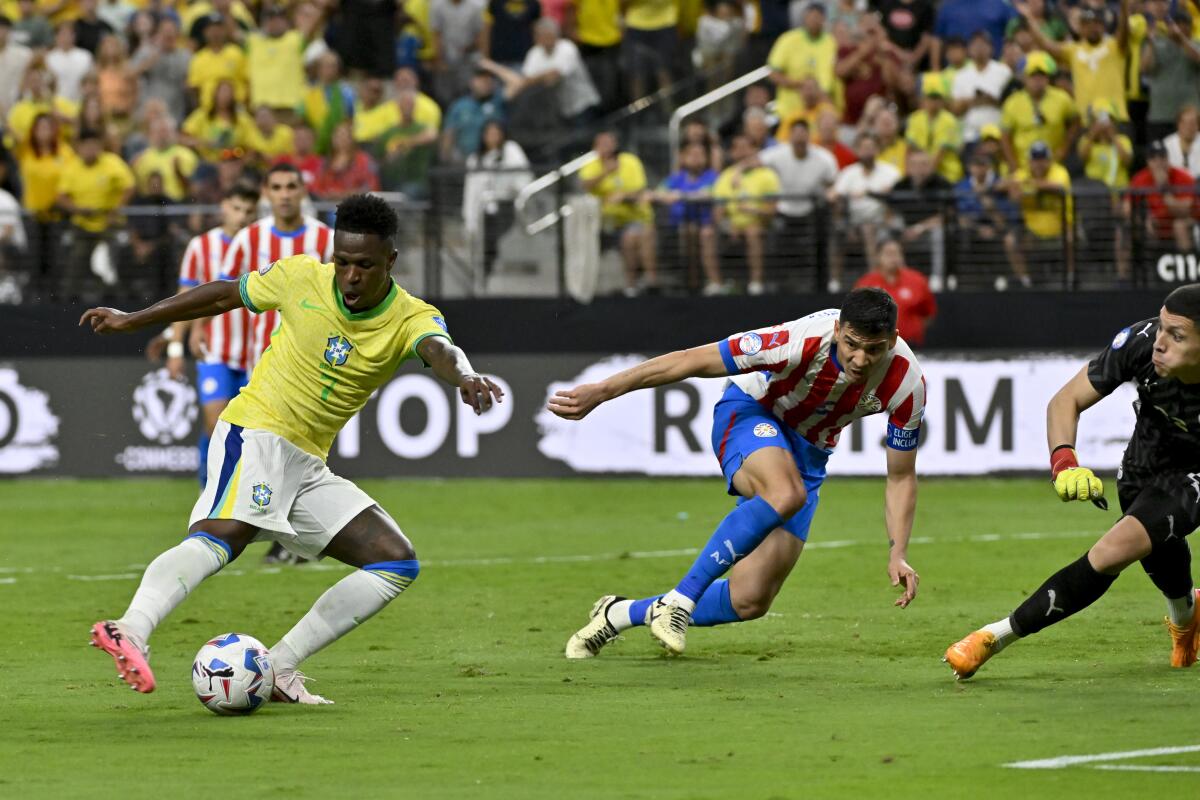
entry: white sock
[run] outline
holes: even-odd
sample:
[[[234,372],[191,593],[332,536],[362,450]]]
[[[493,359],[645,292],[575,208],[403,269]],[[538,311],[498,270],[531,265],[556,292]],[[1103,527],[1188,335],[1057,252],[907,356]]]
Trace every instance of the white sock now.
[[[632,600],[622,600],[614,603],[609,607],[606,613],[607,620],[616,630],[621,631],[634,627],[634,623],[630,616],[630,611],[634,601]]]
[[[998,652],[1011,643],[1015,641],[1019,638],[1012,628],[1009,618],[1007,617],[983,627],[983,629],[992,633],[996,638],[996,647],[995,652]]]
[[[381,610],[407,587],[360,568],[346,577],[325,592],[306,615],[270,650],[276,674],[296,668],[301,662],[346,634]]]
[[[220,545],[200,537],[189,537],[176,546],[162,553],[148,566],[124,616],[116,621],[128,635],[143,647],[153,631],[167,615],[187,597],[203,580],[219,571],[227,562],[228,554]]]
[[[690,613],[694,611],[696,602],[675,590],[671,590],[662,597],[662,602],[676,605],[684,609]]]
[[[1180,627],[1188,626],[1193,620],[1195,596],[1195,590],[1191,589],[1185,597],[1175,599],[1167,598],[1168,613],[1171,623]]]

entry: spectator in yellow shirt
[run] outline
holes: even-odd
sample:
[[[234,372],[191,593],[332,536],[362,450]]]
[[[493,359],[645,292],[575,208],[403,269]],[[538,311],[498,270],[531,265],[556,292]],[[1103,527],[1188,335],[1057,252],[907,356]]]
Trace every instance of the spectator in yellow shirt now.
[[[1027,166],[1016,171],[1006,183],[1013,201],[1019,205],[1024,229],[1009,231],[1005,237],[1005,248],[1013,272],[1023,288],[1032,288],[1032,283],[1027,264],[1027,252],[1036,245],[1062,248],[1069,256],[1071,248],[1062,246],[1071,242],[1074,219],[1070,177],[1065,167],[1055,162],[1052,151],[1046,142],[1037,141],[1030,147]],[[997,290],[1007,286],[997,281]],[[1071,266],[1068,262],[1064,267],[1070,271]]]
[[[229,151],[236,151],[239,158],[243,155],[250,137],[253,121],[236,100],[234,88],[230,81],[219,81],[215,88],[211,107],[200,107],[191,113],[182,126],[182,142],[195,150],[206,161],[215,163],[223,160]]]
[[[227,81],[233,86],[238,103],[246,102],[246,71],[245,58],[241,49],[230,41],[230,20],[218,15],[209,19],[204,29],[205,46],[195,52],[189,65],[187,85],[194,94],[198,105],[206,107],[211,106],[215,89],[220,82]]]
[[[906,140],[918,149],[934,155],[937,173],[953,184],[962,178],[963,172],[958,153],[962,145],[959,120],[946,107],[948,88],[940,74],[928,74],[923,77],[921,108],[909,115],[906,128]]]
[[[378,160],[384,150],[384,138],[388,131],[394,127],[398,119],[398,110],[395,103],[385,99],[385,85],[382,79],[368,76],[361,84],[353,122],[353,132],[355,141],[367,152]]]
[[[771,168],[762,166],[758,160],[758,149],[746,135],[738,134],[731,140],[730,157],[733,163],[721,173],[713,189],[715,221],[732,239],[744,245],[748,272],[747,295],[762,295],[765,291],[765,237],[776,210],[777,197],[781,190],[778,176]]]
[[[1005,158],[1011,171],[1027,163],[1028,152],[1034,142],[1043,141],[1049,146],[1056,161],[1064,161],[1079,124],[1074,101],[1070,94],[1049,83],[1056,70],[1054,60],[1046,53],[1037,51],[1027,55],[1024,70],[1024,88],[1010,95],[1002,105],[1001,120]]]
[[[63,290],[67,302],[77,302],[80,279],[91,274],[91,260],[97,247],[108,243],[110,230],[120,223],[119,209],[133,196],[135,180],[131,170],[117,155],[103,151],[100,132],[84,128],[78,136],[78,159],[71,160],[61,172],[58,189],[58,205],[70,215],[69,245],[66,256]]]
[[[329,153],[333,132],[343,120],[352,120],[354,113],[355,99],[353,89],[348,82],[342,80],[341,60],[337,54],[331,51],[321,55],[316,67],[316,79],[304,95],[303,103],[304,117],[316,134],[318,152],[325,156]]]
[[[265,105],[274,110],[279,120],[292,123],[296,110],[302,102],[305,89],[304,52],[314,31],[294,28],[288,18],[286,10],[278,6],[268,6],[263,13],[262,33],[251,31],[246,37],[246,58],[249,81],[249,105],[253,110]],[[320,22],[320,16],[298,17],[298,23],[302,18],[309,26]]]
[[[1126,102],[1126,71],[1129,54],[1130,34],[1129,0],[1121,0],[1116,36],[1106,35],[1103,11],[1090,7],[1081,8],[1079,15],[1079,32],[1082,39],[1072,42],[1058,42],[1048,37],[1039,25],[1034,24],[1027,7],[1022,4],[1018,7],[1029,22],[1029,31],[1038,46],[1059,61],[1070,65],[1073,90],[1078,112],[1085,112],[1095,100],[1107,100],[1113,105],[1116,121],[1125,122],[1129,120]],[[1146,27],[1144,16],[1137,15],[1137,39],[1144,38]]]
[[[45,69],[31,68],[25,74],[20,98],[10,109],[7,118],[7,131],[17,144],[27,141],[35,119],[42,114],[48,114],[54,117],[58,123],[60,138],[65,142],[71,138],[72,128],[79,113],[79,104],[58,95],[55,90],[55,79],[52,73]]]
[[[819,3],[810,3],[803,13],[803,27],[789,31],[778,38],[770,51],[767,64],[771,69],[770,81],[778,87],[775,110],[782,118],[788,115],[801,105],[799,93],[804,78],[811,75],[815,78],[822,91],[836,99],[839,95],[835,70],[838,45],[835,38],[824,30],[826,17],[824,7]]]
[[[148,194],[149,175],[158,174],[162,179],[162,193],[174,202],[182,202],[189,197],[189,182],[199,163],[199,158],[193,150],[177,142],[173,121],[167,116],[157,116],[148,121],[148,147],[139,154],[133,162],[132,167],[141,193]]]
[[[810,129],[816,128],[817,120],[822,112],[828,109],[836,112],[836,109],[825,94],[814,76],[807,76],[801,80],[799,94],[801,104],[788,114],[781,117],[779,125],[776,131],[775,138],[782,143],[790,143],[790,130],[797,120],[804,120]]]
[[[254,113],[254,126],[248,131],[247,149],[256,155],[262,163],[273,163],[277,157],[294,152],[295,147],[293,128],[278,121],[275,110],[265,105],[259,107]]]
[[[60,215],[56,206],[59,182],[64,168],[75,156],[60,134],[58,121],[52,113],[42,112],[34,118],[28,138],[17,145],[15,152],[21,179],[23,208],[32,214],[30,234],[37,257],[38,270],[34,278],[37,287],[45,292],[49,291],[48,282],[58,249]]]
[[[617,134],[603,130],[594,137],[593,150],[597,157],[582,168],[579,175],[583,190],[600,199],[605,236],[618,242],[625,270],[625,296],[632,297],[639,293],[639,270],[647,290],[657,291],[657,269],[656,236],[653,211],[646,197],[647,185],[645,170],[639,158],[631,153],[619,152]]]

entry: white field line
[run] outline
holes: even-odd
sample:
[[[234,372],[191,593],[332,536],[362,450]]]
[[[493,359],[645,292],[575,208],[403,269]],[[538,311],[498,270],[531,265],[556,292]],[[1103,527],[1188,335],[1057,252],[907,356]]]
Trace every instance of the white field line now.
[[[1115,771],[1160,772],[1200,772],[1200,766],[1176,766],[1164,765],[1158,766],[1146,765],[1097,764],[1090,767],[1093,769]]]
[[[422,560],[422,567],[468,567],[602,562],[636,559],[675,558],[693,556],[700,551],[696,548],[679,548],[665,550],[529,556]],[[1090,538],[1098,538],[1099,532],[1092,530],[1021,532],[1009,534],[988,534],[941,537],[915,536],[910,540],[913,545],[931,545],[969,543],[990,543],[1006,541],[1027,541]],[[139,579],[141,572],[125,572],[86,574],[70,573],[65,576],[67,580],[89,582]],[[806,549],[836,549],[880,545],[881,540],[814,540],[806,544]],[[260,574],[275,574],[281,571],[277,566],[241,570],[237,569],[223,570],[217,575],[235,577],[249,573]],[[59,572],[62,568],[0,567],[0,574],[9,573],[29,574],[41,572]],[[340,571],[348,568],[342,565],[333,563],[315,563],[301,567],[307,571]],[[13,581],[0,579],[0,586]]]
[[[1044,759],[1006,763],[1005,767],[1021,769],[1059,769],[1070,766],[1100,762],[1105,762],[1185,753],[1200,752],[1200,745],[1166,747],[1086,755],[1070,755]],[[1135,765],[1104,765],[1104,769],[1128,769]],[[1200,771],[1200,767],[1184,770],[1177,768],[1169,768],[1173,771]],[[1142,771],[1164,771],[1157,768],[1145,767]]]

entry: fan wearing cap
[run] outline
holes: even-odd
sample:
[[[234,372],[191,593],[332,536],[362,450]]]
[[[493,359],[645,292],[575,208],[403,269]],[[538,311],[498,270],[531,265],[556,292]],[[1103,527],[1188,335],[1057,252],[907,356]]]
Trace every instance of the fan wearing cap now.
[[[909,115],[906,127],[906,138],[912,146],[934,155],[936,162],[936,171],[950,183],[957,182],[964,174],[958,154],[962,144],[962,136],[959,121],[946,107],[948,88],[940,75],[928,74],[922,77],[921,87],[922,93],[921,108]]]
[[[1135,191],[1125,202],[1126,214],[1132,214],[1134,203],[1145,208],[1143,213],[1147,234],[1159,242],[1172,242],[1180,252],[1192,252],[1191,229],[1194,206],[1193,179],[1187,171],[1171,166],[1168,161],[1166,148],[1161,141],[1153,141],[1147,149],[1147,166],[1135,174],[1130,182],[1130,187]]]
[[[1035,51],[1027,55],[1024,70],[1024,88],[1010,95],[1002,106],[1001,127],[1004,134],[1005,157],[1011,171],[1027,164],[1029,150],[1034,142],[1041,141],[1048,145],[1060,161],[1065,158],[1079,125],[1074,101],[1069,93],[1050,84],[1050,80],[1057,70],[1054,60],[1045,52]]]
[[[1129,119],[1126,101],[1126,76],[1131,42],[1137,42],[1145,36],[1146,20],[1141,14],[1131,22],[1129,11],[1129,0],[1120,0],[1116,36],[1106,34],[1103,14],[1092,7],[1084,7],[1079,13],[1079,42],[1060,42],[1050,39],[1029,19],[1029,10],[1024,3],[1018,3],[1016,7],[1031,23],[1028,29],[1039,46],[1057,60],[1070,66],[1073,88],[1078,110],[1083,113],[1097,100],[1105,99],[1112,103],[1116,121],[1125,123]]]
[[[1032,284],[1028,271],[1025,252],[1040,243],[1051,243],[1056,247],[1060,246],[1064,236],[1070,239],[1073,223],[1073,208],[1070,176],[1065,167],[1055,161],[1051,149],[1045,142],[1037,141],[1029,148],[1028,165],[1016,171],[1006,183],[1013,201],[1019,204],[1024,231],[1010,231],[1005,238],[1005,246],[1013,272],[1024,287],[1029,288]]]

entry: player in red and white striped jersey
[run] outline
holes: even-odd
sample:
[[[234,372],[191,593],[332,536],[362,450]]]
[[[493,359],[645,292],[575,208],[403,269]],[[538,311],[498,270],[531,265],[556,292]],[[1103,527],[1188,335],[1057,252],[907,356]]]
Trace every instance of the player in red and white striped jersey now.
[[[272,211],[272,215],[256,221],[238,232],[226,256],[223,278],[235,280],[248,273],[261,270],[282,258],[301,254],[310,255],[325,263],[332,261],[333,231],[315,218],[304,216],[301,210],[305,189],[301,174],[293,164],[281,163],[271,167],[264,180],[264,192]],[[269,345],[271,335],[278,326],[280,318],[276,310],[253,316],[249,363],[252,370]]]
[[[919,577],[906,560],[916,502],[916,456],[925,404],[925,381],[913,353],[896,332],[897,306],[883,289],[865,288],[850,292],[841,308],[821,311],[792,322],[739,334],[721,342],[663,355],[599,382],[557,393],[549,402],[550,410],[566,419],[581,419],[601,403],[637,389],[660,386],[689,378],[731,376],[730,384],[715,409],[711,444],[737,505],[718,527],[682,581],[668,594],[635,601],[607,594],[593,606],[590,622],[569,639],[566,649],[567,658],[590,658],[627,627],[646,624],[659,643],[675,654],[684,650],[688,625],[715,625],[763,616],[801,554],[816,508],[827,461],[845,425],[871,414],[888,413],[885,519],[890,546],[888,573],[894,586],[904,585],[895,605],[905,607],[915,598]]]
[[[229,402],[247,382],[249,349],[250,315],[246,309],[240,308],[214,318],[176,323],[164,335],[167,339],[167,368],[173,379],[182,380],[185,374],[184,340],[189,339],[193,356],[197,362],[197,384],[203,415],[203,429],[199,444],[199,472],[201,483],[205,479],[209,440],[221,413]],[[188,244],[181,264],[178,293],[183,293],[197,286],[220,278],[226,253],[236,233],[255,217],[259,194],[251,188],[237,186],[226,193],[221,204],[221,225],[195,237]]]

